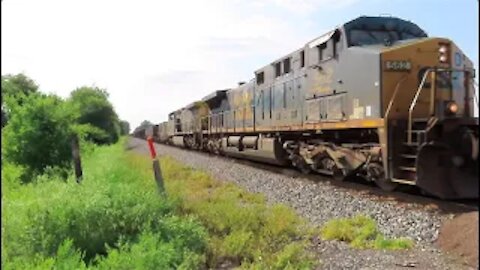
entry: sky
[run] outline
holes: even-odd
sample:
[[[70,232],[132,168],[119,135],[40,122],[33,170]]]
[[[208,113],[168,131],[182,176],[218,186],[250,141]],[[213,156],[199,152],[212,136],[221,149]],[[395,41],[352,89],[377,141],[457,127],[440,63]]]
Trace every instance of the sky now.
[[[94,0],[71,1],[63,0],[2,0],[1,65],[2,75],[24,73],[38,83],[41,91],[67,97],[71,91],[80,86],[95,86],[106,89],[120,118],[130,122],[132,129],[145,120],[157,123],[165,121],[169,113],[207,95],[216,90],[235,87],[238,82],[252,80],[254,71],[299,48],[309,41],[343,23],[362,15],[389,15],[412,21],[425,30],[430,36],[447,37],[454,41],[473,61],[478,70],[478,0],[235,0],[158,0],[154,1]]]

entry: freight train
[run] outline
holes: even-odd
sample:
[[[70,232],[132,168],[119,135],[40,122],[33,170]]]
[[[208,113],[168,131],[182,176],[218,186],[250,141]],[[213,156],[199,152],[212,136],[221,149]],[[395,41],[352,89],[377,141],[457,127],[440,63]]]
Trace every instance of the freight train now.
[[[254,78],[231,89],[218,90],[205,97],[169,114],[167,121],[138,132],[137,137],[153,136],[158,142],[230,156],[281,165],[291,165],[305,173],[314,172],[330,176],[339,181],[350,175],[357,175],[374,182],[382,189],[392,191],[399,185],[414,185],[429,194],[445,199],[478,198],[478,117],[474,117],[474,106],[479,106],[476,94],[475,72],[472,62],[453,41],[446,38],[429,37],[424,30],[412,22],[393,17],[372,17],[362,16],[343,24],[305,44],[300,48],[254,71]]]

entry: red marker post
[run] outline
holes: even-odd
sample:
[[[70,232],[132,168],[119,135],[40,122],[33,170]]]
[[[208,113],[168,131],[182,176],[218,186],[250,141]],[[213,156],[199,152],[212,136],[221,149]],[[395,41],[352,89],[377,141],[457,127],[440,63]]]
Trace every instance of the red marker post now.
[[[147,139],[148,144],[151,156],[153,163],[153,167],[155,179],[156,182],[160,193],[164,194],[165,192],[163,181],[163,178],[161,172],[159,161],[156,156],[156,153],[153,139],[150,135]]]

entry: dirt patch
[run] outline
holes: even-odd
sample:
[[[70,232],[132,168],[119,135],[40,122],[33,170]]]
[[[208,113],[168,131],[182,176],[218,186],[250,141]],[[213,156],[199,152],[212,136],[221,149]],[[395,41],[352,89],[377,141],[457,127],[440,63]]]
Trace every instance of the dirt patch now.
[[[441,249],[449,253],[460,256],[466,263],[474,267],[478,268],[479,253],[479,212],[475,211],[459,215],[452,219],[445,222],[441,227],[437,244]]]

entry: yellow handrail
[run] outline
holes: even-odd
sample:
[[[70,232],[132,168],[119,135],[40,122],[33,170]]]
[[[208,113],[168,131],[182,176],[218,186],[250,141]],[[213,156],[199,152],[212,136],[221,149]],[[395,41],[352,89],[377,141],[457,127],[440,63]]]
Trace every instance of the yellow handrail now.
[[[409,77],[406,75],[404,75],[399,81],[396,86],[394,92],[390,101],[385,112],[384,118],[387,119],[388,119],[388,116],[398,92],[399,87],[403,81],[404,81]]]
[[[479,106],[479,103],[477,95],[475,90],[475,86],[478,90],[478,84],[472,77],[471,80],[472,78],[472,83],[474,87],[472,87],[474,100],[475,100],[477,107]]]
[[[412,134],[412,113],[414,108],[415,108],[418,98],[427,78],[427,75],[433,71],[435,74],[434,79],[436,79],[437,72],[440,71],[460,71],[464,72],[470,70],[470,68],[461,69],[447,68],[430,68],[425,71],[422,80],[413,99],[409,108],[408,125],[408,137],[407,142],[411,144]],[[430,103],[431,101],[430,112],[433,114],[432,108],[434,108],[434,105],[435,93],[432,93],[431,94],[431,98]],[[436,84],[435,80],[432,84],[433,88],[435,88],[435,82]],[[435,90],[433,89],[432,89],[432,92]],[[475,95],[475,99],[476,97],[476,93]]]
[[[421,91],[422,90],[426,80],[427,76],[430,72],[434,70],[433,68],[430,68],[426,70],[424,74],[421,82],[412,101],[410,106],[409,109],[408,123],[407,142],[410,144],[412,141],[412,114],[413,110],[416,105],[417,101]]]

